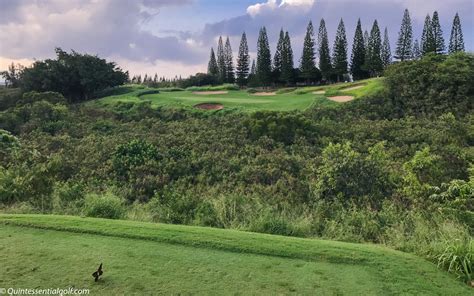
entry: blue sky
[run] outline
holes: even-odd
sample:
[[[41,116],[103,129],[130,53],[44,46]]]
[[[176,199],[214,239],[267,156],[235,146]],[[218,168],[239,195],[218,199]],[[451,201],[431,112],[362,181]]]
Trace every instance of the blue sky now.
[[[230,37],[235,57],[242,31],[247,31],[251,56],[255,56],[257,35],[260,26],[266,26],[273,52],[279,31],[282,27],[290,32],[296,65],[301,54],[302,41],[308,21],[312,20],[317,29],[321,18],[325,18],[331,42],[340,18],[344,19],[350,48],[357,19],[361,18],[364,29],[370,30],[373,20],[377,19],[382,30],[388,26],[393,51],[404,8],[408,8],[411,14],[416,39],[420,37],[425,15],[435,10],[439,12],[441,23],[447,44],[454,15],[458,11],[461,18],[467,51],[474,51],[474,13],[472,0],[315,0],[0,0],[0,71],[13,61],[27,65],[34,60],[52,57],[56,46],[99,55],[117,62],[120,66],[133,74],[156,73],[169,77],[176,75],[186,76],[206,69],[210,46],[215,47],[217,38],[221,35]]]

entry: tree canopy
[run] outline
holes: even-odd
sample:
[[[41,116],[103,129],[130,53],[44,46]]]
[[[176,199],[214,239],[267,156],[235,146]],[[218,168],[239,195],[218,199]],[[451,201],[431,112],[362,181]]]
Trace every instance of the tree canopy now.
[[[35,62],[32,66],[23,70],[21,77],[21,87],[26,91],[54,91],[62,94],[71,101],[78,101],[90,99],[95,93],[106,88],[124,84],[128,79],[128,72],[124,72],[112,62],[108,62],[104,59],[88,54],[80,54],[74,51],[67,53],[60,48],[56,48],[57,58],[40,61]]]

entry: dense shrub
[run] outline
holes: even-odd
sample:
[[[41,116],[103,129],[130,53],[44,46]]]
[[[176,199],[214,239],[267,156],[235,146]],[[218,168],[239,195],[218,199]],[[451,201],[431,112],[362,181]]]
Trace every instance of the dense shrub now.
[[[200,86],[191,86],[186,88],[187,91],[220,91],[224,90],[231,91],[235,91],[239,90],[239,89],[238,85],[232,84],[222,84],[224,85],[210,86],[212,85]]]
[[[449,111],[455,114],[464,114],[473,108],[474,94],[474,86],[472,82],[472,77],[474,77],[474,55],[469,53],[459,53],[447,56],[443,55],[429,55],[421,59],[402,63],[398,63],[390,67],[387,71],[385,80],[388,87],[389,95],[395,106],[396,110],[401,114],[428,115],[433,113],[438,114],[444,113]]]
[[[314,187],[314,194],[316,199],[338,199],[343,203],[350,203],[355,202],[359,204],[364,204],[368,203],[373,206],[378,207],[386,196],[390,196],[394,186],[391,179],[388,162],[389,157],[384,150],[383,144],[381,143],[371,148],[367,156],[362,155],[352,149],[350,143],[343,144],[331,144],[322,151],[322,164],[318,170],[317,177],[317,181]]]
[[[252,114],[244,123],[250,138],[255,140],[261,137],[266,136],[274,139],[274,140],[289,144],[293,143],[298,136],[308,135],[313,129],[312,123],[306,118],[296,113],[263,112],[261,111]]]
[[[436,102],[447,106],[451,112],[445,113],[430,105],[429,98],[423,98],[409,108],[398,101],[407,99],[411,91],[402,89],[400,95],[381,93],[338,106],[312,108],[303,112],[271,112],[207,114],[167,108],[152,108],[150,102],[142,101],[137,104],[126,102],[102,108],[88,104],[68,106],[42,99],[12,106],[0,113],[0,128],[9,132],[0,132],[3,157],[0,161],[0,206],[2,212],[32,212],[80,214],[239,229],[286,235],[317,237],[347,241],[382,243],[399,250],[416,253],[465,279],[469,279],[474,219],[472,164],[474,137],[472,108],[457,113],[457,108],[466,108],[464,99],[447,103],[437,94]],[[467,93],[469,79],[456,76],[458,91],[450,84],[449,93]],[[464,64],[464,54],[450,57],[428,58],[440,63]],[[420,113],[409,111],[418,103],[425,104]],[[85,192],[113,192],[104,195],[86,195]],[[468,73],[448,67],[447,71],[455,74]],[[407,62],[408,67],[418,67],[417,62]]]
[[[112,219],[119,219],[124,217],[125,212],[125,208],[122,200],[111,193],[106,193],[102,195],[96,194],[86,194],[85,200],[83,212],[84,212],[85,216],[92,217]]]

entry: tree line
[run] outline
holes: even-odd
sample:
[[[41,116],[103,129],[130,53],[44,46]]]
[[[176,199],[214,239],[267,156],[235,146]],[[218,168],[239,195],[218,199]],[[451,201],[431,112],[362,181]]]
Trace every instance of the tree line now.
[[[413,40],[413,29],[409,12],[406,8],[402,21],[393,58],[388,33],[388,27],[381,31],[376,19],[373,23],[370,31],[363,32],[360,18],[357,23],[353,41],[351,56],[348,58],[348,46],[344,21],[340,20],[331,53],[325,21],[321,19],[318,32],[316,37],[311,20],[307,26],[299,68],[294,68],[293,52],[289,33],[281,28],[275,52],[272,59],[266,27],[261,27],[257,42],[257,59],[251,61],[249,53],[246,32],[242,34],[236,62],[238,66],[234,67],[232,50],[228,36],[224,44],[222,36],[218,39],[217,54],[212,47],[208,64],[207,74],[215,77],[219,83],[236,83],[241,86],[256,86],[310,84],[345,81],[350,79],[349,74],[355,80],[364,79],[381,75],[384,69],[391,64],[393,59],[400,61],[412,60],[431,53],[440,54],[446,53],[446,48],[437,10],[426,18],[421,41]],[[453,53],[465,50],[460,19],[457,12],[453,21],[449,43],[448,52]]]
[[[172,79],[149,75],[136,75],[131,78],[113,63],[108,63],[96,56],[82,55],[75,52],[68,53],[56,48],[57,59],[34,62],[32,67],[25,68],[20,65],[11,65],[7,71],[0,72],[9,87],[21,87],[26,91],[56,91],[75,101],[87,99],[93,96],[97,91],[125,83],[145,84],[152,87],[185,87],[197,85],[212,85],[226,83],[236,83],[242,87],[272,86],[281,85],[310,85],[361,79],[380,76],[386,67],[393,62],[387,27],[382,33],[376,19],[373,23],[371,30],[363,32],[360,18],[357,22],[350,59],[348,55],[348,45],[344,21],[340,20],[331,52],[325,20],[321,19],[317,34],[310,20],[307,27],[301,56],[298,67],[294,67],[294,55],[289,32],[281,28],[275,52],[272,58],[266,27],[262,27],[258,35],[256,60],[250,59],[247,37],[245,31],[242,35],[235,66],[230,40],[219,37],[216,53],[212,47],[206,73],[198,73],[186,79],[177,76]],[[413,30],[409,11],[405,9],[393,57],[396,61],[416,60],[428,54],[454,53],[465,50],[461,23],[458,13],[454,16],[448,48],[446,46],[437,11],[427,15],[420,40],[413,38]]]

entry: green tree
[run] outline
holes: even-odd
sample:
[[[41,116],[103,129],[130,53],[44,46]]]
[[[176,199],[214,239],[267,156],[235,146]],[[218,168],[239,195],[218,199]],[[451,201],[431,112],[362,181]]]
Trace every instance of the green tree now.
[[[284,40],[285,38],[283,29],[281,29],[280,32],[276,50],[274,57],[273,66],[273,68],[276,72],[278,77],[281,74],[282,70],[282,53],[284,44]]]
[[[237,83],[241,86],[245,85],[248,77],[249,71],[250,56],[249,56],[247,40],[247,39],[245,31],[242,35],[239,50],[236,69]]]
[[[369,43],[368,54],[366,61],[367,66],[366,67],[372,77],[380,75],[383,69],[383,62],[381,58],[381,54],[382,54],[381,50],[382,46],[381,39],[380,29],[379,29],[377,20],[375,20],[372,27],[369,39]]]
[[[250,74],[252,75],[256,75],[256,67],[255,58],[254,60],[253,58],[252,63],[250,70]]]
[[[419,42],[417,38],[414,43],[413,49],[412,52],[412,59],[417,60],[421,58],[422,54],[420,48]]]
[[[226,40],[224,51],[225,61],[226,67],[225,82],[230,83],[234,83],[235,79],[234,69],[233,62],[233,55],[229,37],[227,37]]]
[[[209,75],[213,75],[217,76],[219,72],[219,70],[216,59],[215,54],[213,48],[211,48],[210,59],[208,63],[208,68],[207,72]],[[155,76],[156,78],[156,75]]]
[[[347,73],[348,66],[347,55],[347,42],[344,23],[342,19],[341,19],[338,27],[335,39],[333,53],[333,72],[337,77],[337,81],[343,80],[343,76]]]
[[[368,77],[367,72],[364,68],[366,52],[365,44],[360,19],[359,19],[356,27],[353,44],[352,50],[351,61],[350,69],[353,76],[354,80],[364,79]]]
[[[364,46],[367,51],[369,44],[369,37],[370,37],[368,32],[366,29],[364,32]]]
[[[383,40],[381,56],[384,69],[385,68],[387,68],[392,62],[391,50],[388,32],[388,30],[386,26],[384,33],[384,40]]]
[[[412,54],[413,33],[411,20],[408,9],[405,9],[403,18],[401,26],[399,33],[395,54],[395,58],[401,61],[409,60],[411,58]]]
[[[7,88],[8,87],[16,88],[20,86],[21,76],[22,72],[25,68],[23,66],[19,64],[15,65],[13,62],[8,68],[8,71],[6,71],[0,72],[0,76],[2,76],[5,80]]]
[[[422,35],[421,40],[421,49],[422,55],[426,55],[427,54],[435,51],[434,40],[432,27],[432,23],[430,15],[428,14],[425,19]]]
[[[93,97],[95,93],[110,87],[117,86],[126,83],[129,79],[128,72],[124,72],[112,62],[109,62],[96,56],[85,54],[80,54],[74,51],[68,53],[57,47],[56,52],[57,58],[40,61],[35,62],[32,66],[23,70],[21,77],[21,86],[24,91],[53,91],[61,93],[69,100],[74,102],[86,100]]]
[[[219,78],[220,82],[225,82],[226,78],[227,71],[226,66],[225,54],[223,40],[222,41],[222,36],[220,36],[218,41],[217,56],[217,61],[219,72]]]
[[[432,32],[433,36],[434,52],[437,54],[441,54],[445,52],[445,43],[439,19],[438,13],[439,12],[435,11],[432,18],[431,25]]]
[[[307,27],[306,34],[304,40],[302,56],[300,61],[300,65],[301,77],[305,79],[307,82],[314,81],[316,71],[315,56],[315,50],[314,31],[313,26],[311,20]]]
[[[331,200],[337,200],[345,204],[349,204],[355,201],[361,206],[367,202],[374,207],[379,207],[385,197],[389,196],[394,187],[390,177],[391,173],[388,170],[388,157],[383,143],[379,143],[370,149],[368,155],[364,155],[354,150],[349,142],[342,144],[330,144],[322,151],[322,165],[318,168],[317,179],[313,192],[316,199]]]
[[[329,80],[332,70],[331,60],[330,56],[329,43],[327,31],[324,19],[321,19],[318,35],[319,53],[319,68],[324,79]]]
[[[292,49],[290,37],[288,32],[286,32],[284,38],[284,40],[282,50],[282,65],[281,76],[282,80],[286,82],[287,84],[291,84],[293,81],[294,76],[293,73],[294,64],[293,57],[293,51]]]
[[[453,22],[450,39],[449,48],[449,53],[459,52],[463,52],[465,51],[463,35],[461,26],[461,22],[458,13],[456,13]]]
[[[257,49],[257,56],[256,75],[261,85],[266,86],[270,85],[271,79],[271,56],[268,39],[266,30],[265,26],[260,29],[258,40]]]

